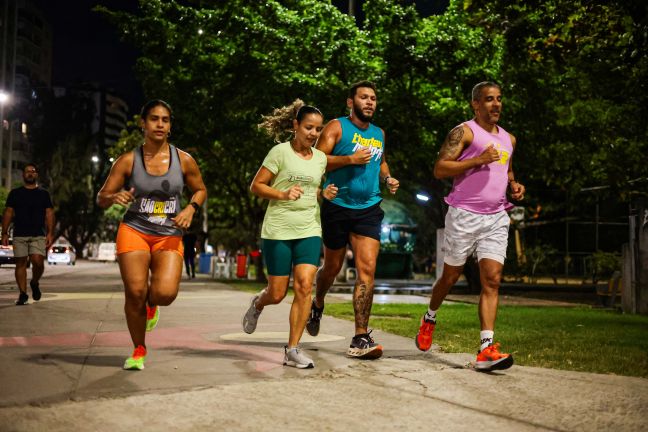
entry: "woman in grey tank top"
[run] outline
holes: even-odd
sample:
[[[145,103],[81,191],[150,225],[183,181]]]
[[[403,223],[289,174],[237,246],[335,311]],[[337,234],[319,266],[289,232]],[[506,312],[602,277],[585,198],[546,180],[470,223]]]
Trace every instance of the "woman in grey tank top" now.
[[[143,369],[146,355],[145,333],[155,327],[159,318],[159,307],[171,304],[177,295],[182,272],[183,260],[182,233],[189,227],[194,216],[206,199],[206,189],[197,163],[189,154],[174,147],[167,140],[171,129],[172,109],[165,101],[153,100],[142,107],[140,124],[144,135],[144,145],[118,157],[97,197],[98,204],[104,208],[117,204],[128,208],[117,234],[117,252],[120,269],[125,289],[125,310],[127,323],[134,347],[134,353],[125,360],[124,369]],[[185,184],[191,190],[192,196],[189,204],[184,209],[180,209],[180,198]]]

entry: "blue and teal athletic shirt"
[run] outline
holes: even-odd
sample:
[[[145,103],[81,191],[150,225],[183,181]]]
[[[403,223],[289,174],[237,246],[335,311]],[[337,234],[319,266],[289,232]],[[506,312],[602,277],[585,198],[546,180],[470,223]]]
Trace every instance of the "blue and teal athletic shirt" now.
[[[331,183],[338,187],[338,195],[330,202],[343,207],[362,210],[378,203],[382,200],[380,193],[379,176],[384,149],[384,133],[380,128],[370,123],[368,128],[362,129],[357,126],[347,117],[341,117],[337,119],[341,123],[342,133],[340,141],[335,145],[331,154],[333,156],[346,156],[351,155],[361,147],[367,148],[371,151],[372,157],[369,163],[364,165],[348,165],[337,169],[328,173],[324,188]]]

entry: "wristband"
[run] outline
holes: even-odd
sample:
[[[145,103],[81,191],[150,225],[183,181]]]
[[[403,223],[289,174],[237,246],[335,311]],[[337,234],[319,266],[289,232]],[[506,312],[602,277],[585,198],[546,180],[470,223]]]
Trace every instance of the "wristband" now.
[[[385,184],[387,184],[387,180],[392,177],[390,175],[386,175],[388,176],[385,176],[383,180]]]
[[[191,201],[190,204],[195,210],[197,212],[201,211],[200,210],[200,205],[199,205],[195,202]]]

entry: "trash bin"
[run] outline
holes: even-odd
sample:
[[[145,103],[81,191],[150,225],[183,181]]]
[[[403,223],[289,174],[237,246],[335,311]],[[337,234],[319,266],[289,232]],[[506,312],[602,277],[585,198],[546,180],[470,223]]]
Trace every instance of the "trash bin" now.
[[[247,256],[243,254],[238,254],[236,260],[236,274],[237,278],[245,278],[247,275]]]
[[[211,272],[211,258],[213,254],[209,253],[201,253],[199,256],[199,265],[198,272],[204,274],[210,274]]]

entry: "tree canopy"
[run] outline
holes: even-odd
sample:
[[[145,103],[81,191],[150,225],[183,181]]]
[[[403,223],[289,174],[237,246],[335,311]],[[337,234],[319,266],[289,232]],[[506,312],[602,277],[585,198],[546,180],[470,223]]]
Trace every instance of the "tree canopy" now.
[[[345,89],[355,81],[368,78],[377,82],[379,102],[375,122],[387,132],[387,160],[403,186],[396,198],[415,209],[414,193],[424,189],[433,197],[431,206],[418,210],[420,224],[430,228],[442,225],[442,199],[450,184],[433,179],[432,167],[442,141],[450,128],[470,118],[469,97],[473,84],[490,79],[502,84],[504,96],[503,126],[519,138],[514,167],[528,187],[531,204],[555,199],[544,192],[548,189],[574,194],[586,186],[606,185],[625,200],[638,191],[635,180],[646,176],[644,162],[648,147],[646,123],[647,27],[646,6],[637,0],[621,1],[562,0],[511,2],[500,0],[452,0],[444,14],[421,18],[411,1],[366,0],[364,21],[361,26],[324,0],[269,0],[262,2],[235,0],[225,2],[141,0],[138,14],[97,8],[117,26],[124,39],[141,50],[136,69],[147,96],[165,99],[175,108],[172,139],[198,159],[209,191],[209,221],[217,240],[235,247],[256,242],[265,204],[248,193],[248,185],[273,142],[255,128],[262,115],[299,97],[319,107],[329,119],[345,114]]]

